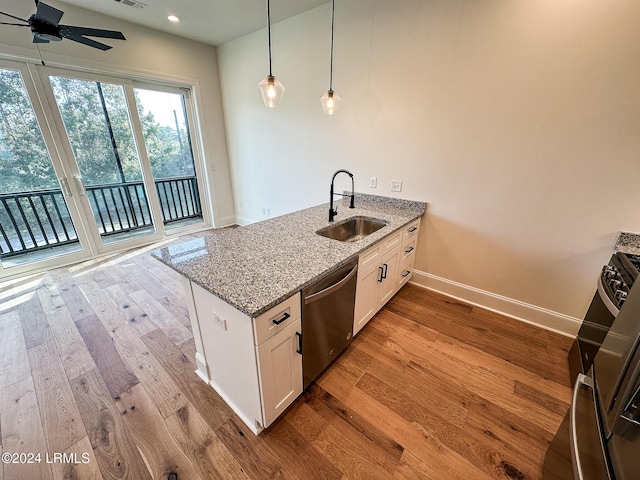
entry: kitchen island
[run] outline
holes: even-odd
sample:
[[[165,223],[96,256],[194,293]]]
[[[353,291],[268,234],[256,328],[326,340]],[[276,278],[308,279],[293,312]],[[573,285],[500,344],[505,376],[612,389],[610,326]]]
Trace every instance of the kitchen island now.
[[[356,258],[360,258],[358,278],[361,302],[374,304],[363,308],[363,319],[354,330],[354,335],[375,312],[410,278],[419,222],[426,209],[426,203],[360,194],[356,194],[354,210],[348,207],[348,201],[338,202],[338,213],[334,223],[357,216],[383,220],[387,225],[356,242],[341,242],[318,235],[315,231],[328,226],[328,203],[242,227],[203,235],[197,238],[165,247],[152,253],[156,258],[183,275],[186,296],[196,347],[197,374],[217,391],[255,434],[268,425],[302,392],[301,356],[296,354],[300,327],[300,291],[330,272]],[[388,293],[371,295],[371,283],[360,274],[374,271],[384,255],[394,255],[394,272],[403,273],[390,276]],[[402,252],[405,242],[412,245]]]

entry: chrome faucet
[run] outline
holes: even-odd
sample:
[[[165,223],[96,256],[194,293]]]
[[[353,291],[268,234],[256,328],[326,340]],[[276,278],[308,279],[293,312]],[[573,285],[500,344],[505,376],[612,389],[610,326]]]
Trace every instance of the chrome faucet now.
[[[352,186],[352,191],[350,197],[351,197],[350,204],[349,208],[354,208],[354,179],[353,174],[343,168],[335,172],[332,178],[330,190],[330,197],[329,218],[329,222],[333,222],[336,214],[337,216],[337,206],[334,210],[333,201],[334,195],[338,195],[347,196],[347,194],[334,194],[334,181],[336,176],[340,173],[344,173],[348,174],[351,178]]]

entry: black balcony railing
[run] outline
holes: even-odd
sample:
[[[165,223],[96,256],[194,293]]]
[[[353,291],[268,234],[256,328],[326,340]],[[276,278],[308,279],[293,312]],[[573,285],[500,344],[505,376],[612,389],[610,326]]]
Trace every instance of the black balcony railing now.
[[[157,192],[162,211],[163,219],[165,224],[191,218],[202,218],[202,211],[196,177],[182,177],[159,180],[155,182]]]
[[[0,257],[7,257],[25,252],[38,250],[56,245],[64,245],[78,242],[77,235],[60,189],[34,191],[0,195]]]
[[[86,191],[101,237],[109,236],[114,234],[142,229],[152,226],[152,220],[148,201],[143,182],[125,182],[127,183],[107,184],[86,187]]]
[[[60,188],[0,195],[0,257],[7,257],[33,251],[74,243],[79,241]],[[96,221],[100,235],[104,237],[120,233],[124,233],[151,227],[152,221],[149,202],[142,182],[127,182],[123,183],[86,186],[86,193]],[[155,182],[164,224],[190,219],[203,218],[196,177],[180,177],[160,180]]]

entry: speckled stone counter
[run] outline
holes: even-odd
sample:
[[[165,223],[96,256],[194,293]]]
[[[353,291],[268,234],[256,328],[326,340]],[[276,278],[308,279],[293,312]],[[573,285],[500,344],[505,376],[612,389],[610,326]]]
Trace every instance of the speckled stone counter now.
[[[640,234],[637,234],[625,232],[621,232],[618,238],[614,247],[615,251],[631,254],[640,255]]]
[[[198,238],[168,246],[153,252],[153,256],[232,306],[251,317],[256,317],[302,289],[332,270],[348,262],[364,250],[398,229],[422,216],[427,208],[425,203],[360,194],[356,194],[355,209],[348,208],[348,197],[336,202],[339,211],[334,223],[355,216],[366,216],[387,221],[386,226],[357,242],[346,243],[326,238],[315,233],[318,229],[328,226],[329,203],[248,225],[215,233],[204,234]]]

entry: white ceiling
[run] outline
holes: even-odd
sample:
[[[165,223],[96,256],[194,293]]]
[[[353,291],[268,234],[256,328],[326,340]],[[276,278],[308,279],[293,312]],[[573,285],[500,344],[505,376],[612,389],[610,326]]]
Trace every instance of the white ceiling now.
[[[260,29],[267,26],[267,0],[138,0],[147,5],[143,9],[124,5],[117,0],[63,0],[66,3],[129,21],[130,22],[207,43],[217,45]],[[271,10],[272,24],[316,7],[329,0],[271,0]],[[169,22],[166,17],[170,14],[178,16],[181,20],[176,24]]]

